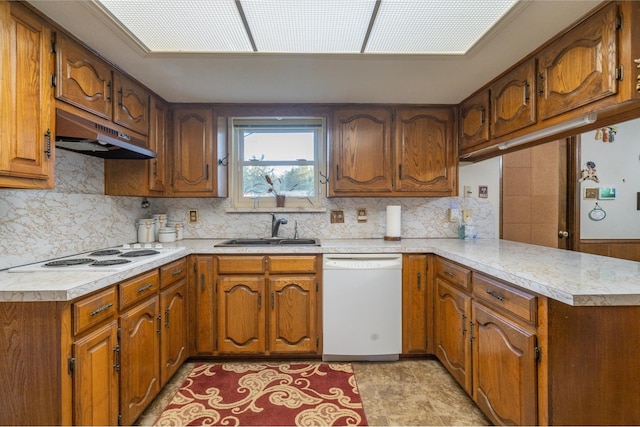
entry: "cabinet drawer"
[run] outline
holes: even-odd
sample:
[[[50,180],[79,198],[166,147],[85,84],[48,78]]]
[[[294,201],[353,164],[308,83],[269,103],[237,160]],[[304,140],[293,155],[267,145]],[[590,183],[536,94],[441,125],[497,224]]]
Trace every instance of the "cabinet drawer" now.
[[[445,260],[441,258],[437,258],[436,263],[436,274],[447,281],[451,283],[459,286],[466,290],[470,290],[471,278],[471,271],[468,269],[454,263]]]
[[[121,310],[152,295],[157,293],[159,282],[159,275],[157,270],[153,270],[151,271],[124,282],[119,285],[119,291]]]
[[[187,271],[186,257],[181,259],[173,262],[164,266],[160,267],[160,280],[161,288],[164,288],[169,285],[173,283],[186,277]]]
[[[265,273],[265,267],[264,256],[218,256],[218,273],[222,274]]]
[[[269,271],[273,273],[316,273],[316,256],[272,256],[268,258]]]
[[[494,306],[499,307],[530,324],[535,325],[536,321],[537,301],[537,297],[524,291],[512,287],[495,279],[475,273],[473,279],[473,295],[477,298],[487,302]]]
[[[116,289],[115,286],[99,293],[83,299],[73,304],[72,313],[73,311],[73,328],[74,336],[105,320],[110,318],[117,313],[117,300]]]

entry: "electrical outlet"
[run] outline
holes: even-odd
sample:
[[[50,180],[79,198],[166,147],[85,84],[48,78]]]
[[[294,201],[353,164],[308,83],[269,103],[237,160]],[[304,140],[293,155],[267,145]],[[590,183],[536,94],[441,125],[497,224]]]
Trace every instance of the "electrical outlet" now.
[[[460,213],[459,209],[455,208],[449,208],[448,211],[448,221],[454,223],[459,221]]]
[[[466,223],[467,222],[471,219],[472,215],[472,210],[470,209],[465,209],[463,210],[462,211],[462,222]]]
[[[189,217],[189,223],[197,223],[198,221],[198,211],[195,209],[191,209],[188,211]]]
[[[333,223],[344,223],[344,214],[343,210],[331,210],[330,215],[330,222]]]
[[[366,209],[364,208],[358,208],[357,211],[357,222],[360,223],[366,223],[368,218],[367,217]]]

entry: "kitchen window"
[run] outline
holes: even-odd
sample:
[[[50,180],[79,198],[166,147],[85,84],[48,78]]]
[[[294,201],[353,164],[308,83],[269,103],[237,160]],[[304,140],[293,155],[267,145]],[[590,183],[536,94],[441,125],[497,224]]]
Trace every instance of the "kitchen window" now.
[[[276,207],[276,195],[285,195],[285,208],[319,208],[323,183],[320,174],[324,167],[323,150],[326,135],[324,118],[255,118],[236,118],[231,121],[233,139],[233,150],[236,161],[232,163],[232,181],[233,207],[255,209]]]

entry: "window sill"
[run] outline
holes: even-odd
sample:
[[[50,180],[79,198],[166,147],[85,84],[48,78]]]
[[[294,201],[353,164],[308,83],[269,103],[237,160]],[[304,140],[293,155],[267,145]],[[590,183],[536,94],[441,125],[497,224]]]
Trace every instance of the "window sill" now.
[[[309,213],[323,213],[327,212],[327,207],[264,207],[252,208],[246,207],[232,207],[224,209],[226,213],[263,213],[278,212]]]

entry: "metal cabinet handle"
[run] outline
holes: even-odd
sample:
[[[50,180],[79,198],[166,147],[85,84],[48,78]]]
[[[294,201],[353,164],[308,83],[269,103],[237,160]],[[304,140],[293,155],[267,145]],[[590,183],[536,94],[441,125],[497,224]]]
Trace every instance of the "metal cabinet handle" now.
[[[123,89],[121,86],[118,91],[119,98],[118,105],[121,108],[123,108]]]
[[[158,314],[157,319],[157,334],[160,335],[161,335],[162,322],[162,318],[160,314]]]
[[[529,102],[530,98],[530,94],[529,85],[528,81],[525,81],[524,84],[523,88],[524,92],[524,103],[525,105]]]
[[[183,271],[183,269],[179,269],[172,272],[173,277],[174,276],[182,273]]]
[[[473,321],[471,321],[469,322],[470,326],[470,341],[473,342],[475,338],[474,335],[474,325]]]
[[[504,297],[503,297],[500,295],[491,290],[486,290],[486,293],[495,298],[499,300],[500,301],[504,301]]]
[[[205,289],[205,279],[204,274],[201,274],[201,290],[204,291]]]
[[[116,345],[113,351],[114,351],[114,370],[118,372],[120,369],[120,348],[119,344],[116,344]]]
[[[111,102],[112,100],[112,83],[110,80],[107,84],[108,91],[107,96],[106,98],[108,102]]]
[[[421,272],[417,272],[417,289],[420,290],[421,288]]]
[[[258,308],[260,311],[262,304],[262,296],[260,291],[258,294]]]
[[[137,293],[139,294],[144,292],[152,287],[153,285],[154,284],[150,283],[137,289]]]
[[[466,320],[467,316],[464,314],[462,314],[462,335],[465,335],[467,331],[466,326]]]
[[[95,310],[90,313],[90,316],[94,316],[112,307],[113,305],[113,303],[109,303],[105,305],[104,305],[99,308]]]
[[[454,273],[451,272],[447,270],[444,270],[444,273],[450,276],[454,276]]]
[[[170,325],[169,317],[170,315],[170,308],[167,308],[165,311],[165,328],[168,329],[169,329]]]
[[[543,73],[539,73],[538,76],[538,94],[539,96],[543,96],[544,94],[544,75]]]
[[[275,305],[275,294],[273,291],[271,294],[271,308],[274,309]]]
[[[51,157],[51,133],[50,129],[47,129],[47,130],[44,137],[45,137],[45,151],[44,151],[48,159],[52,158]]]

